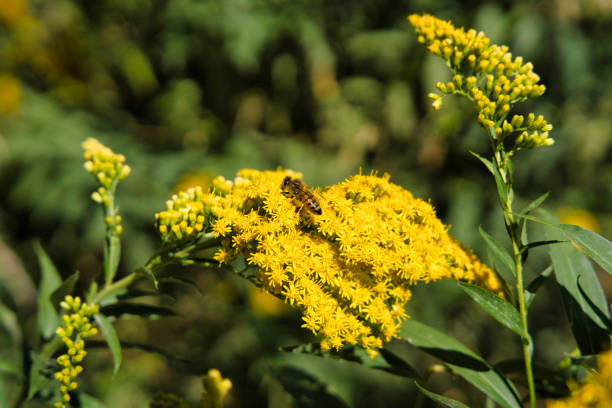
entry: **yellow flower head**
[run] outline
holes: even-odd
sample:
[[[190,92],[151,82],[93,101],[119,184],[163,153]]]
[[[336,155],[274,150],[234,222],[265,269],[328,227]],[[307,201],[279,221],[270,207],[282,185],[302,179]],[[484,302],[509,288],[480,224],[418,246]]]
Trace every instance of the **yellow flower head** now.
[[[239,172],[232,182],[219,177],[208,194],[197,188],[180,193],[167,203],[168,209],[156,215],[157,225],[163,241],[168,243],[193,239],[203,233],[214,234],[220,246],[214,258],[221,263],[228,263],[240,256],[256,270],[252,279],[258,285],[301,311],[304,327],[322,336],[322,347],[337,349],[347,343],[360,345],[371,351],[394,337],[405,314],[404,306],[411,296],[410,285],[450,278],[479,284],[501,294],[501,283],[495,274],[452,238],[430,204],[413,197],[411,193],[399,186],[389,182],[389,176],[356,175],[321,192],[310,192],[302,197],[283,194],[282,183],[287,176],[299,179],[300,175],[289,170],[261,171],[246,169]],[[314,211],[308,200],[316,200],[321,212]]]
[[[407,18],[416,30],[418,41],[424,44],[430,52],[443,58],[453,73],[453,79],[447,83],[440,82],[435,85],[442,94],[458,94],[470,99],[476,111],[479,123],[483,128],[494,132],[496,140],[500,142],[510,135],[515,135],[514,150],[552,145],[555,141],[547,136],[552,127],[540,116],[536,117],[531,113],[526,119],[520,115],[514,115],[508,122],[507,117],[513,105],[542,95],[546,86],[539,84],[540,77],[533,72],[533,66],[530,62],[525,63],[521,57],[513,57],[507,46],[494,44],[481,32],[471,29],[467,31],[463,28],[455,28],[451,23],[426,14],[421,16],[414,14]],[[431,93],[429,97],[433,100],[433,109],[440,109],[442,102],[440,95]]]
[[[570,383],[571,395],[569,398],[557,400],[549,400],[547,403],[547,408],[602,408],[610,406],[610,401],[612,401],[612,349],[597,356],[597,369],[594,374],[590,375],[585,382],[579,385],[575,383]]]

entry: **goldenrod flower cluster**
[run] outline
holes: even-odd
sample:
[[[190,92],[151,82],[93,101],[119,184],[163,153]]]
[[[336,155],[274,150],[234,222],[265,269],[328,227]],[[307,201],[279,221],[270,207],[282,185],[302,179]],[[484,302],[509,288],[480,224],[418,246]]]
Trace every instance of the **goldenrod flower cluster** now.
[[[533,66],[530,62],[525,63],[520,56],[513,58],[507,46],[492,44],[484,34],[473,29],[455,28],[451,23],[426,14],[421,16],[414,14],[407,18],[415,29],[419,42],[425,44],[430,52],[443,58],[453,73],[453,79],[447,83],[439,82],[435,85],[442,94],[457,94],[465,96],[472,102],[478,116],[478,122],[483,128],[492,132],[496,141],[500,143],[510,135],[515,135],[513,151],[521,149],[552,145],[555,141],[547,136],[552,127],[543,117],[530,114],[526,117],[514,114],[509,121],[506,117],[515,103],[541,96],[545,90],[545,86],[538,83],[540,79],[533,71]],[[433,93],[428,95],[433,101],[433,106],[437,111],[441,106],[442,100],[440,95]]]
[[[583,384],[578,384],[574,382],[569,384],[572,395],[568,398],[560,400],[549,400],[547,403],[547,408],[606,408],[611,406],[612,402],[612,351],[608,351],[601,354],[597,357],[597,369],[595,373],[589,376]]]
[[[303,327],[323,336],[321,347],[338,349],[347,343],[360,345],[371,352],[396,335],[402,318],[406,317],[404,306],[411,296],[410,286],[420,282],[453,279],[473,282],[502,295],[502,286],[498,277],[452,238],[430,204],[415,198],[403,188],[389,182],[389,176],[356,175],[315,195],[321,207],[321,215],[310,213],[306,205],[296,207],[296,200],[282,194],[281,187],[284,177],[301,178],[299,174],[286,170],[262,171],[246,169],[239,172],[233,181],[218,178],[213,182],[214,188],[208,194],[197,188],[176,195],[167,204],[168,210],[156,214],[157,225],[163,241],[167,243],[195,238],[204,233],[215,234],[220,246],[214,257],[220,263],[228,263],[241,256],[256,269],[253,279],[256,284],[302,312]]]
[[[97,313],[99,309],[98,305],[94,304],[90,305],[81,301],[80,297],[73,297],[69,295],[59,304],[67,313],[62,316],[62,327],[57,328],[56,333],[61,339],[67,348],[67,352],[58,357],[57,361],[62,368],[55,373],[55,377],[60,383],[60,391],[62,395],[62,401],[54,403],[54,408],[64,408],[70,400],[69,392],[75,390],[77,387],[76,377],[82,372],[83,368],[79,363],[81,363],[86,354],[84,340],[97,334],[97,328],[93,327],[90,321],[90,317]]]
[[[111,193],[114,189],[117,182],[127,177],[132,169],[124,163],[126,159],[124,155],[120,154],[116,154],[97,140],[93,138],[89,138],[83,142],[84,156],[85,161],[84,166],[87,171],[95,176],[100,186],[91,196],[93,200],[107,207],[111,206],[112,197]],[[119,235],[122,233],[121,217],[114,213],[114,209],[111,210],[112,216],[107,216],[104,222]]]

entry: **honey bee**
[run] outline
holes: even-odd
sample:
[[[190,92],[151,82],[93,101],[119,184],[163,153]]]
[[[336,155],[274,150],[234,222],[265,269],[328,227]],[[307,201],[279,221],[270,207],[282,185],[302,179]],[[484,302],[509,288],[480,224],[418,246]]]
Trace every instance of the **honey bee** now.
[[[303,208],[312,213],[319,215],[321,215],[322,211],[320,206],[315,196],[301,180],[287,176],[284,179],[281,186],[282,194],[291,199],[296,208],[296,212],[300,211]]]

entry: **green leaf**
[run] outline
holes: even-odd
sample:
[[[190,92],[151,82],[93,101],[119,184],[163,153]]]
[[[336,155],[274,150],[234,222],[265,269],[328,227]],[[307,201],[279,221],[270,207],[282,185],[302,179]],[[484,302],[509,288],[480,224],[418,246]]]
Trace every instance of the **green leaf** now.
[[[521,408],[522,405],[516,391],[509,380],[498,373],[485,361],[458,341],[431,327],[409,318],[402,325],[400,334],[404,341],[429,353],[439,358],[443,361],[459,375],[471,383],[504,408]]]
[[[489,160],[482,157],[474,152],[469,152],[476,157],[484,164],[494,177],[499,196],[502,203],[506,203],[508,199],[508,191],[504,182],[496,166]]]
[[[540,206],[546,199],[549,196],[550,192],[548,192],[543,194],[534,200],[522,210],[521,210],[520,214],[522,215],[527,214]]]
[[[535,297],[537,291],[541,286],[549,277],[553,271],[553,267],[549,266],[540,274],[535,278],[533,280],[527,287],[525,294],[525,300],[526,308],[529,308]]]
[[[155,289],[159,291],[159,283],[156,276],[155,275],[151,270],[147,268],[142,267],[138,269],[138,272],[143,274],[146,278],[152,281]]]
[[[612,242],[601,236],[589,230],[576,225],[562,224],[557,225],[565,234],[569,238],[600,266],[609,273],[612,274]]]
[[[159,282],[164,283],[173,283],[188,286],[194,289],[201,295],[204,293],[202,291],[198,284],[192,280],[187,279],[175,276],[168,276],[166,277],[159,277]]]
[[[514,262],[511,256],[506,250],[494,237],[489,234],[479,225],[479,230],[480,234],[493,253],[508,269],[514,276],[515,274]]]
[[[358,363],[362,366],[387,372],[399,376],[411,378],[420,378],[418,372],[404,359],[397,355],[397,351],[392,343],[386,343],[384,349],[379,349],[379,353],[375,358],[371,358],[362,348],[351,346],[347,346],[338,351],[332,351],[322,350],[319,343],[307,343],[294,346],[280,348],[281,351],[292,353],[315,355],[320,357],[338,359]]]
[[[285,366],[271,368],[271,372],[276,380],[280,383],[285,391],[293,397],[295,403],[291,405],[301,408],[338,407],[348,407],[348,404],[337,395],[329,385],[324,383],[319,379],[297,368]]]
[[[480,287],[462,282],[458,282],[459,286],[476,302],[488,313],[499,322],[517,334],[522,337],[523,333],[521,319],[519,312],[509,303],[487,290]]]
[[[27,400],[32,398],[38,392],[49,385],[52,380],[50,371],[45,374],[46,368],[46,361],[38,355],[32,352],[31,354],[32,364],[30,368],[29,379],[29,384]]]
[[[54,290],[50,297],[52,305],[57,309],[61,301],[68,295],[73,293],[74,289],[79,277],[79,271],[76,271],[62,282],[62,283],[58,288]]]
[[[158,347],[152,345],[130,342],[120,341],[120,345],[123,350],[127,349],[131,349],[138,350],[150,353],[155,353],[174,363],[178,363],[186,365],[190,365],[194,362],[189,360],[177,357],[176,353],[168,352]],[[107,343],[104,341],[91,340],[87,342],[87,348],[97,348],[108,347]]]
[[[542,246],[560,243],[566,242],[567,241],[553,240],[546,240],[544,241],[537,241],[531,242],[521,248],[521,253],[529,251],[529,250],[537,247]]]
[[[438,403],[447,407],[452,408],[469,408],[468,406],[458,401],[432,392],[426,389],[419,385],[419,384],[416,380],[414,383],[421,392],[429,398]]]
[[[107,316],[135,315],[144,317],[161,316],[175,316],[179,314],[169,308],[146,304],[133,302],[118,302],[100,308],[100,312]]]
[[[82,408],[105,408],[107,407],[105,403],[94,397],[88,394],[81,392],[79,393],[78,394],[78,400],[80,404],[79,406]]]
[[[107,317],[100,313],[94,314],[94,318],[102,334],[105,339],[109,349],[113,358],[114,369],[113,370],[113,376],[117,373],[119,369],[121,364],[122,358],[121,346],[115,330]]]
[[[39,261],[41,272],[41,277],[38,289],[38,295],[37,299],[38,305],[38,328],[39,332],[43,338],[47,339],[54,335],[56,329],[60,323],[59,316],[51,301],[51,295],[62,283],[61,277],[52,261],[47,255],[38,241],[34,241],[33,247]]]
[[[591,262],[570,243],[561,243],[549,247],[549,252],[555,273],[556,279],[561,289],[566,313],[570,322],[573,334],[577,342],[582,354],[597,354],[609,345],[610,341],[607,331],[607,321],[610,316],[607,301]],[[552,223],[556,220],[549,214],[540,210],[544,217],[546,237],[550,239],[564,239],[564,232],[557,226]]]

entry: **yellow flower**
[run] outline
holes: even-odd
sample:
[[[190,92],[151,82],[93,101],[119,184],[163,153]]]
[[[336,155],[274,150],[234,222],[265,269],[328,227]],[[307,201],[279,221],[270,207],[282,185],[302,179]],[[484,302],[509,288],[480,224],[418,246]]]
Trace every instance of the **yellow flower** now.
[[[479,123],[483,128],[492,131],[496,141],[500,142],[511,135],[515,136],[513,150],[552,145],[555,141],[547,136],[552,127],[540,116],[528,115],[527,119],[520,115],[515,115],[508,121],[507,116],[513,105],[542,95],[545,90],[544,85],[539,84],[540,77],[533,72],[533,66],[530,62],[525,63],[521,57],[513,57],[507,46],[494,44],[481,32],[471,29],[455,28],[451,23],[426,14],[422,15],[413,14],[408,17],[417,34],[417,40],[425,45],[430,52],[443,58],[453,73],[453,79],[447,83],[440,82],[435,85],[442,94],[459,94],[470,100],[476,110]],[[439,110],[442,104],[442,98],[436,94],[429,94],[434,109]]]
[[[13,75],[6,73],[0,73],[0,115],[13,115],[18,111],[21,104],[22,94],[22,89],[19,82]]]
[[[157,225],[163,241],[167,243],[187,242],[205,234],[215,235],[219,246],[214,259],[225,264],[242,255],[248,266],[256,268],[252,280],[260,287],[301,311],[305,328],[323,336],[322,347],[337,349],[348,343],[360,345],[370,351],[396,336],[401,320],[405,318],[404,305],[411,298],[410,286],[420,282],[430,282],[443,279],[463,280],[481,285],[503,296],[499,278],[451,237],[429,203],[415,198],[402,187],[389,182],[389,176],[356,175],[319,193],[313,193],[321,207],[321,215],[308,212],[308,208],[283,195],[280,187],[286,176],[299,177],[289,170],[262,171],[246,169],[239,172],[233,181],[218,179],[213,184],[220,185],[206,194],[193,189],[180,193],[167,203],[167,210],[156,215]],[[202,233],[185,233],[192,219],[181,214],[193,211],[197,217],[204,217]]]
[[[547,408],[605,408],[609,407],[612,400],[612,351],[606,351],[597,356],[597,370],[591,375],[581,384],[577,384],[573,382],[568,384],[571,390],[571,396],[565,399],[551,400],[547,400]]]
[[[62,317],[62,321],[63,325],[56,330],[56,333],[67,348],[67,352],[61,355],[56,359],[61,368],[55,374],[55,378],[60,382],[60,392],[62,395],[62,401],[54,404],[54,408],[65,408],[65,404],[70,401],[70,397],[69,392],[75,390],[78,385],[75,379],[84,369],[79,363],[81,363],[86,354],[84,340],[97,334],[97,328],[93,327],[90,321],[90,317],[99,312],[99,306],[96,304],[89,304],[82,302],[80,298],[67,295],[59,305],[67,312]]]

